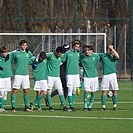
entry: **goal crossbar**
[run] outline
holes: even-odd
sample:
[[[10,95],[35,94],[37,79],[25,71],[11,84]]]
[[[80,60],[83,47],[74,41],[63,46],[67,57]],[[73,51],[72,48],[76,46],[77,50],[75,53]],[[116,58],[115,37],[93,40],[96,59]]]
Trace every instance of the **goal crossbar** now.
[[[65,35],[63,36],[68,35],[76,35],[74,36],[83,35],[96,35],[94,36],[99,35],[107,36],[106,35],[106,33],[0,33],[0,35],[34,35],[32,36],[36,35],[34,36],[41,35],[54,35],[52,36],[57,35]]]

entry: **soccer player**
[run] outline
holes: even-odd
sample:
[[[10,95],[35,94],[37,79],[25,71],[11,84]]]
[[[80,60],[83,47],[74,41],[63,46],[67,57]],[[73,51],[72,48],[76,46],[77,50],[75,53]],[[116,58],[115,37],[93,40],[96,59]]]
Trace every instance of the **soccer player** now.
[[[60,76],[63,89],[63,91],[65,99],[67,98],[68,93],[68,89],[66,83],[66,62],[65,62],[61,64],[60,67]],[[70,46],[66,41],[63,45],[63,53],[64,53],[70,49]],[[58,91],[56,90],[54,90],[51,95],[51,98],[58,94]],[[48,105],[47,100],[45,97],[45,101],[47,107]],[[62,106],[61,104],[60,106]]]
[[[23,94],[24,101],[25,107],[25,109],[24,110],[28,112],[32,112],[31,111],[28,107],[29,103],[29,99],[28,90],[30,88],[29,75],[28,68],[29,58],[31,58],[33,56],[31,52],[29,50],[28,52],[27,46],[28,48],[27,41],[25,40],[21,40],[20,43],[20,49],[19,49],[14,52],[13,51],[14,66],[15,64],[14,71],[14,78],[13,87],[11,95],[11,102],[12,108],[12,112],[16,112],[16,108],[15,110],[16,104],[16,95],[19,89],[20,89],[20,85],[22,85],[23,91],[24,96]]]
[[[84,111],[88,111],[92,110],[92,106],[94,101],[95,96],[95,92],[98,90],[99,86],[98,79],[97,64],[98,63],[100,59],[99,55],[93,52],[93,48],[90,44],[89,46],[86,46],[85,51],[85,53],[81,54],[80,57],[80,63],[82,64],[83,68],[84,85]],[[91,94],[89,108],[88,105],[88,95],[89,91]]]
[[[77,94],[79,97],[81,89],[85,88],[84,87],[84,83],[83,74],[83,67],[81,63],[79,64],[80,68],[80,79],[81,81],[80,86],[81,87],[77,88]],[[83,45],[82,47],[82,51],[79,53],[81,54],[85,53],[85,50],[87,45]]]
[[[48,89],[47,82],[47,63],[46,54],[43,50],[38,56],[34,57],[31,58],[29,62],[29,64],[33,65],[32,66],[32,69],[34,77],[34,90],[36,91],[37,95],[35,100],[31,103],[30,104],[30,109],[33,110],[35,104],[38,104],[38,111],[40,112],[42,111],[41,104],[41,100],[45,95],[46,97],[47,91],[47,87]]]
[[[67,62],[66,67],[66,76],[67,80],[68,94],[68,100],[71,111],[76,111],[74,107],[75,102],[76,98],[76,89],[81,86],[80,85],[79,68],[79,53],[78,51],[80,47],[81,43],[79,40],[76,40],[72,41],[72,48],[71,50],[66,52],[61,58],[61,59],[64,63],[65,60]]]
[[[53,107],[52,109],[52,105],[51,92],[53,87],[58,91],[59,97],[60,100],[62,105],[63,105],[63,111],[69,111],[66,106],[66,103],[63,92],[62,87],[60,76],[60,67],[61,61],[60,57],[61,57],[63,52],[63,48],[60,46],[61,47],[57,47],[55,51],[56,52],[53,52],[46,54],[47,58],[48,66],[48,84],[47,97],[49,108],[50,111],[54,111]]]
[[[9,91],[11,91],[11,81],[12,71],[11,64],[12,58],[11,54],[8,54],[8,50],[7,48],[3,46],[3,47],[0,48],[0,112],[7,112],[4,107],[6,103],[7,97],[8,90]]]
[[[118,88],[119,90],[118,86],[116,72],[116,62],[119,58],[119,55],[113,47],[113,45],[112,44],[108,44],[106,48],[107,52],[106,54],[104,53],[99,54],[100,58],[102,62],[103,68],[102,81],[101,85],[102,93],[101,99],[102,105],[102,110],[106,111],[105,110],[106,102],[106,96],[109,89],[110,87],[110,89],[113,93],[112,99],[113,103],[113,109],[114,111],[117,110],[117,98],[118,100],[117,92]]]

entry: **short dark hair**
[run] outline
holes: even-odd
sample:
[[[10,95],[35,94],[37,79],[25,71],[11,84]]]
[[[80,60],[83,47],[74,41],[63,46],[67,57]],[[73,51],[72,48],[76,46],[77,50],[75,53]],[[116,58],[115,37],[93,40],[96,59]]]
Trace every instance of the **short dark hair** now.
[[[88,50],[93,50],[93,46],[92,45],[87,45],[86,48],[90,49]]]
[[[20,42],[20,46],[28,42],[25,40],[21,40]]]
[[[8,52],[8,49],[4,46],[0,48],[0,53],[3,53]]]
[[[106,45],[106,49],[108,49],[109,44],[110,45],[114,46],[112,45],[114,44],[110,43]]]
[[[63,53],[63,48],[64,47],[60,46],[56,48],[56,52],[59,53]]]
[[[46,60],[46,54],[43,50],[41,53],[40,51],[39,60],[41,63],[45,58]]]
[[[73,47],[78,44],[78,45],[82,45],[81,44],[80,40],[75,40],[73,41],[72,42],[72,47]]]

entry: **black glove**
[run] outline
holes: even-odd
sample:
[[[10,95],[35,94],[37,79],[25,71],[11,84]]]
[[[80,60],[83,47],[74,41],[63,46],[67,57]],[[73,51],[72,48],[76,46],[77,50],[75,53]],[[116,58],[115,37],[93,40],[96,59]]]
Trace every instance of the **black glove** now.
[[[3,69],[4,68],[0,66],[0,70],[2,71]]]
[[[5,62],[9,60],[9,53],[5,58]]]

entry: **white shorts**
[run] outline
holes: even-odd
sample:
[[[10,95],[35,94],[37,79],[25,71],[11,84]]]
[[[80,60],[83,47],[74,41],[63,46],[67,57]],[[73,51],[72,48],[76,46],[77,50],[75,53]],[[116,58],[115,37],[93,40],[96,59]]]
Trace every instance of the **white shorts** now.
[[[85,91],[94,92],[98,91],[99,86],[98,77],[92,78],[86,78],[85,76],[84,81],[84,87]]]
[[[102,79],[101,88],[103,90],[118,90],[119,88],[118,89],[118,84],[117,80],[116,73],[112,73],[114,74],[104,75],[103,74]]]
[[[74,88],[80,87],[80,81],[79,74],[75,75],[68,75],[66,76],[67,82],[67,87],[76,87]]]
[[[35,81],[34,86],[34,90],[37,91],[41,91],[42,90],[47,91],[48,85],[47,84],[47,80],[41,80],[39,81]]]
[[[13,88],[18,89],[20,89],[21,84],[22,86],[22,88],[25,89],[30,88],[29,75],[24,75],[26,76],[22,75],[15,75],[14,77]]]
[[[4,91],[11,91],[11,78],[9,77],[7,78],[0,78],[0,92],[1,90]]]
[[[51,91],[53,87],[58,90],[59,89],[63,90],[62,89],[62,85],[60,77],[52,77],[48,76],[48,89],[51,89]]]

